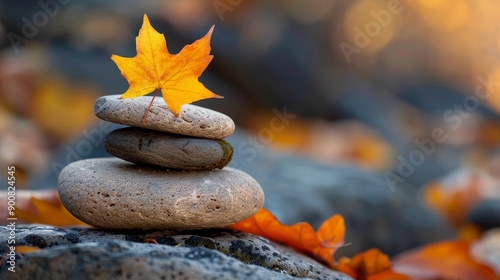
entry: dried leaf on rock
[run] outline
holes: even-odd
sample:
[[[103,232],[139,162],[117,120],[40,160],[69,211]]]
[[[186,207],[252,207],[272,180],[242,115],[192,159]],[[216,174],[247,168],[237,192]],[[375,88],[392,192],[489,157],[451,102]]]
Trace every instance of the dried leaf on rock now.
[[[343,243],[345,232],[344,221],[342,215],[335,215],[325,221],[320,227],[316,233],[311,225],[305,222],[297,223],[291,226],[283,225],[267,210],[263,208],[257,213],[251,217],[231,226],[232,229],[246,232],[263,237],[276,242],[282,243],[312,256],[320,260],[325,262],[332,267],[334,266],[334,260],[333,256],[335,252]]]

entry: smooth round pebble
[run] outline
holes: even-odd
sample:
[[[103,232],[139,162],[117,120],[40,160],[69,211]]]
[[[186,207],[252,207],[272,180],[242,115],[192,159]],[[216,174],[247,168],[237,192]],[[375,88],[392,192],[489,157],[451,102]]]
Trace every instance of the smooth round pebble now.
[[[235,124],[231,118],[221,113],[205,108],[189,104],[183,105],[179,117],[176,117],[168,108],[163,98],[159,96],[156,97],[150,109],[145,124],[144,119],[145,113],[153,97],[151,96],[145,96],[128,99],[119,99],[120,95],[109,95],[98,98],[95,103],[94,110],[95,115],[103,120],[119,124],[129,125],[130,126],[190,136],[213,139],[222,139],[232,134],[235,129]]]
[[[205,171],[166,171],[137,165],[115,158],[99,158],[83,160],[72,163],[64,168],[59,176],[58,189],[60,198],[65,207],[77,218],[95,227],[114,229],[190,229],[217,228],[227,226],[252,216],[264,205],[264,194],[260,185],[249,175],[239,170],[227,167],[221,170]]]
[[[104,144],[105,149],[112,155],[134,163],[152,165],[162,167],[189,170],[210,170],[226,166],[231,160],[233,152],[233,147],[227,142],[223,140],[216,140],[182,136],[174,134],[137,128],[129,127],[113,131],[107,135]]]

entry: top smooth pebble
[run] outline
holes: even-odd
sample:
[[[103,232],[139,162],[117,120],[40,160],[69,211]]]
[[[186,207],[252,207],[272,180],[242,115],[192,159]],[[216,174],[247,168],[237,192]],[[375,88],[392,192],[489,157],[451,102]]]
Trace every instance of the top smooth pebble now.
[[[235,129],[235,124],[231,118],[221,113],[205,108],[189,104],[183,105],[179,117],[176,117],[168,108],[162,97],[157,96],[154,101],[150,109],[145,124],[143,120],[146,110],[151,102],[152,96],[145,96],[128,99],[119,99],[120,95],[109,95],[98,98],[95,103],[94,110],[95,115],[103,120],[115,123],[153,130],[173,133],[183,135],[213,139],[222,139],[231,135]]]

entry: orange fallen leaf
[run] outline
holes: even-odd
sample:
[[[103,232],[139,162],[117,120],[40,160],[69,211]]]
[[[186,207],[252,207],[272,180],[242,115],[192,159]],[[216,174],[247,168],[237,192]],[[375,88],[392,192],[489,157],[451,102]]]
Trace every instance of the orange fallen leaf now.
[[[34,246],[22,245],[18,246],[15,246],[15,252],[18,253],[26,254],[42,250],[43,249]]]
[[[21,208],[16,208],[15,213],[16,217],[25,221],[29,223],[37,223],[58,226],[88,225],[79,220],[70,213],[62,204],[58,199],[55,203],[34,197],[31,197],[30,203],[35,209],[35,211],[25,209]]]
[[[481,200],[481,195],[478,187],[480,183],[478,174],[473,174],[469,177],[465,177],[459,182],[435,182],[425,187],[423,194],[426,203],[437,211],[445,215],[454,226],[458,228],[464,225],[467,216],[473,206]]]
[[[35,191],[27,190],[22,190],[20,189],[16,191],[15,210],[20,208],[26,211],[36,212],[36,208],[31,204],[31,198],[36,197],[52,203],[58,203],[59,199],[58,196],[57,191],[51,190],[39,190]],[[11,216],[7,207],[4,208],[0,207],[0,219],[7,222],[7,218]],[[8,191],[0,191],[0,205],[7,205],[8,201]]]
[[[389,257],[377,249],[371,249],[364,252],[357,254],[351,259],[344,257],[342,257],[334,268],[335,269],[349,275],[355,279],[372,280],[380,280],[384,279],[399,280],[406,280],[410,279],[405,275],[393,272],[391,268],[391,263]]]
[[[391,268],[391,263],[388,257],[377,249],[368,250],[355,256],[351,259],[342,257],[337,264],[334,259],[334,253],[339,247],[343,245],[345,233],[345,226],[343,217],[340,215],[334,215],[325,221],[319,228],[316,233],[310,224],[303,222],[289,226],[281,224],[268,210],[262,208],[253,216],[229,227],[233,229],[261,236],[270,240],[284,244],[310,255],[328,264],[331,268],[345,273],[357,279],[368,280],[406,280],[410,278],[402,274],[394,272]]]
[[[263,208],[253,216],[231,226],[231,229],[247,232],[256,235],[287,245],[297,250],[308,254],[320,260],[325,262],[332,267],[334,266],[334,260],[333,256],[335,252],[343,243],[345,233],[344,218],[340,215],[334,215],[323,223],[316,233],[311,225],[305,222],[297,223],[291,226],[283,225],[267,210]]]
[[[489,267],[483,264],[476,262],[470,254],[470,249],[471,241],[457,240],[455,241],[447,241],[435,243],[402,254],[396,257],[394,267],[395,271],[406,274],[412,277],[420,279],[447,279],[466,280],[470,279],[493,280],[500,279],[500,275],[498,275]]]
[[[137,55],[131,59],[115,55],[111,57],[127,80],[130,87],[120,98],[133,98],[148,94],[156,90],[155,95],[161,90],[163,97],[172,113],[179,117],[182,105],[208,98],[223,98],[209,90],[197,80],[214,57],[210,53],[210,41],[214,25],[205,36],[192,44],[186,46],[176,55],[169,53],[164,36],[156,31],[150,24],[148,17],[144,14],[143,24],[136,39],[136,45]],[[148,108],[145,117],[147,117]]]

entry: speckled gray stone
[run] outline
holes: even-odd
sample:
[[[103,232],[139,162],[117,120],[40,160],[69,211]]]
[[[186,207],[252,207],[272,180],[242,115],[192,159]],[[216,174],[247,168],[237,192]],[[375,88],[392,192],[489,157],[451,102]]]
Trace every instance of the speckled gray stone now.
[[[0,279],[175,279],[297,279],[338,280],[353,280],[346,275],[328,268],[309,257],[289,248],[254,235],[225,229],[211,229],[192,231],[152,230],[137,230],[129,231],[123,230],[105,231],[93,228],[58,228],[50,226],[32,225],[17,225],[16,230],[16,245],[28,245],[44,249],[30,254],[16,255],[16,274],[8,271],[9,263],[3,262],[0,266]],[[5,245],[8,240],[11,230],[5,226],[0,226],[0,243]],[[0,246],[0,255],[6,255],[10,249],[6,246]],[[146,244],[144,240],[156,240],[158,244]]]
[[[61,201],[72,214],[84,222],[97,227],[119,229],[137,229],[141,228],[160,229],[194,229],[223,227],[237,222],[255,214],[264,204],[264,194],[260,185],[249,175],[236,169],[230,168],[208,171],[193,171],[161,170],[137,165],[115,158],[100,158],[77,161],[64,168],[59,177],[58,188]]]
[[[227,142],[223,140],[216,140],[182,136],[174,134],[130,127],[113,131],[108,134],[104,142],[105,149],[111,154],[122,159],[139,164],[144,164],[162,167],[186,170],[210,170],[218,168],[222,168],[230,162],[233,152],[233,147]]]
[[[222,139],[232,134],[235,129],[235,124],[231,118],[221,113],[205,108],[194,105],[187,104],[183,106],[179,118],[170,112],[165,102],[161,96],[156,97],[149,111],[146,123],[143,123],[145,113],[153,97],[151,96],[146,96],[129,99],[119,99],[119,95],[109,95],[98,98],[95,103],[94,110],[95,115],[103,120],[115,123],[154,130],[190,136],[213,139]]]

